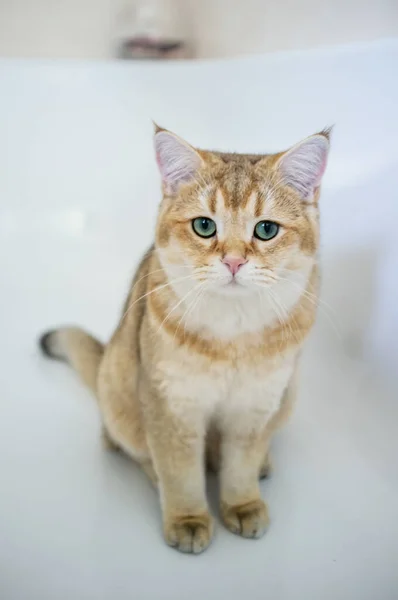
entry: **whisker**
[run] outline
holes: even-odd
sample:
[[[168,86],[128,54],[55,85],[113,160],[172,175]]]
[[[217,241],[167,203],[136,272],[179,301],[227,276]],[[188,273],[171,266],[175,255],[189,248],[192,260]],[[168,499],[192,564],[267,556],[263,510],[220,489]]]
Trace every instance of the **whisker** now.
[[[130,295],[131,294],[139,282],[140,282],[144,279],[151,276],[152,275],[159,272],[164,272],[164,268],[158,268],[160,269],[156,269],[144,275],[137,280],[134,284],[130,291]],[[188,265],[178,265],[178,268],[192,268]]]
[[[308,295],[313,297],[314,298],[320,303],[324,305],[324,307],[331,311],[336,317],[337,315],[335,309],[321,298],[317,295],[309,291],[304,288],[297,282],[278,276],[277,277],[282,280],[287,281],[295,285]],[[291,274],[293,272],[288,269],[283,269],[282,267],[283,272]]]
[[[174,306],[169,312],[163,320],[155,334],[156,335],[158,334],[162,327],[168,319],[173,312],[181,305],[190,294],[194,292],[199,286],[203,285],[199,283],[193,288],[188,291]]]
[[[288,326],[289,326],[290,332],[292,336],[296,341],[297,344],[301,344],[300,343],[294,331],[292,326],[291,321],[293,321],[293,326],[294,324],[297,330],[298,328],[297,321],[296,321],[292,312],[289,316],[289,313],[287,309],[282,303],[281,299],[276,297],[276,293],[274,298],[275,302],[278,302],[279,306],[285,315],[285,321]]]
[[[124,314],[122,317],[121,322],[122,322],[128,313],[133,307],[136,303],[152,294],[165,288],[175,283],[178,283],[184,281],[188,279],[192,279],[192,275],[188,275],[183,277],[177,278],[159,286],[153,289],[136,299],[129,305]]]
[[[201,292],[203,292],[203,287],[205,284],[205,282],[201,282],[203,283],[199,284],[199,288],[200,288],[197,294],[184,313],[179,321],[178,325],[174,334],[173,340],[174,340],[177,334],[181,324],[185,317],[184,334],[184,340],[185,342],[186,330],[186,319],[188,315],[191,311],[194,305],[196,306],[197,304],[198,299],[200,296]],[[198,289],[196,286],[195,290]]]
[[[285,332],[283,319],[282,319],[278,310],[275,306],[275,304],[273,300],[272,294],[271,293],[268,297],[271,303],[271,308],[275,314],[280,325],[282,329],[283,341],[284,343],[285,339]],[[257,285],[257,291],[260,298],[260,301],[263,308],[264,306],[264,300],[262,292],[261,294],[260,286]],[[279,352],[281,348],[281,344],[279,344]]]
[[[279,315],[279,317],[282,327],[282,332],[284,336],[286,327],[289,327],[290,333],[299,345],[299,342],[293,330],[291,320],[297,329],[297,323],[293,316],[282,303],[280,299],[276,295],[275,291],[271,287],[267,286],[267,294],[269,294],[269,297],[274,306],[275,313]],[[266,279],[258,277],[255,280],[264,284]],[[279,311],[280,309],[282,316],[281,320]],[[283,321],[284,327],[282,324]],[[285,341],[285,335],[284,338]]]
[[[294,285],[300,290],[304,297],[309,301],[324,314],[327,319],[329,323],[340,340],[342,339],[342,335],[340,330],[337,324],[333,319],[331,315],[325,310],[328,309],[332,312],[335,317],[337,317],[336,312],[333,308],[316,295],[306,290],[296,282],[290,280],[286,278],[280,278],[281,281],[284,281]]]
[[[278,319],[282,328],[282,334],[283,338],[281,343],[279,345],[279,352],[281,349],[281,344],[285,343],[285,342],[287,338],[286,321],[283,317],[283,313],[280,312],[280,309],[276,300],[274,293],[271,291],[270,295],[270,299],[274,308],[275,313],[278,315]]]
[[[262,280],[263,283],[271,283],[279,281],[288,283],[294,285],[308,301],[312,303],[322,314],[324,314],[332,328],[340,340],[342,339],[342,335],[338,325],[332,317],[337,317],[336,311],[318,296],[307,290],[297,282],[279,275],[274,274],[273,278],[270,277],[268,281],[264,278]],[[266,272],[269,270],[257,266],[257,270]],[[288,269],[280,269],[287,273],[292,273],[292,271]],[[256,280],[261,282],[261,278],[257,275]],[[332,315],[327,312],[328,309],[332,314]]]

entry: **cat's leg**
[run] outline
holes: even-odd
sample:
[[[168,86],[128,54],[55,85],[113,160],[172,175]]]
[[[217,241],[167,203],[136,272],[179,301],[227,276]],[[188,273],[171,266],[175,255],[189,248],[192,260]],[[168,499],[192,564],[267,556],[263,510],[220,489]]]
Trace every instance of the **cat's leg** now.
[[[291,376],[292,371],[289,365],[283,365],[264,380],[252,381],[251,386],[235,390],[229,402],[223,409],[220,420],[221,442],[221,469],[220,473],[221,505],[221,512],[224,524],[233,532],[247,538],[260,538],[265,532],[269,522],[267,508],[260,495],[259,478],[260,471],[264,463],[264,458],[268,453],[273,429],[270,428],[273,417],[280,408],[283,395]]]
[[[206,549],[211,540],[213,529],[212,520],[208,510],[205,485],[205,429],[204,416],[187,400],[176,400],[174,405],[180,407],[175,413],[162,398],[151,403],[153,409],[148,412],[146,420],[149,447],[158,479],[158,486],[162,508],[164,535],[167,543],[182,552],[197,554]]]
[[[280,406],[276,413],[273,416],[267,426],[267,437],[271,437],[278,429],[284,425],[290,416],[297,397],[298,379],[298,364],[296,363],[294,370],[288,385],[283,394]],[[260,479],[264,479],[269,477],[272,475],[273,467],[269,449],[266,450],[260,470]]]
[[[121,431],[115,428],[116,437],[119,433],[119,442],[109,434],[107,429],[103,424],[102,431],[102,442],[105,449],[114,452],[122,452],[137,462],[141,468],[148,477],[155,488],[157,488],[158,482],[158,478],[156,473],[147,447],[136,433],[136,426],[130,426]]]
[[[105,448],[114,451],[121,451],[137,462],[155,485],[157,479],[151,462],[151,458],[146,439],[144,418],[138,391],[132,392],[136,389],[134,365],[131,365],[126,374],[119,369],[119,365],[123,364],[118,353],[117,346],[112,353],[108,350],[101,367],[98,383],[98,403],[103,423],[102,428],[102,439]]]
[[[120,450],[119,446],[118,446],[110,436],[105,426],[103,424],[102,428],[101,437],[103,445],[103,447],[107,450],[116,452]]]
[[[153,465],[153,463],[151,459],[150,459],[143,461],[139,464],[144,472],[148,477],[155,488],[158,488],[158,477]]]
[[[267,426],[269,434],[272,435],[286,423],[290,416],[297,398],[299,374],[298,360],[296,363],[288,384],[283,393],[279,409],[275,412]]]
[[[131,440],[131,444],[126,443],[126,436],[124,443],[124,450],[111,438],[104,425],[102,431],[102,442],[105,449],[112,452],[118,452],[122,451],[136,461],[144,472],[148,477],[155,488],[157,487],[158,479],[150,456],[142,456],[138,457],[135,449],[134,448],[134,439]]]
[[[207,468],[214,473],[219,473],[221,459],[220,454],[221,440],[219,431],[214,428],[209,431],[206,441],[206,462]],[[270,477],[272,473],[272,463],[269,450],[267,451],[264,456],[260,469],[259,478],[264,479]]]
[[[231,424],[222,432],[222,439],[221,448],[222,458],[220,475],[221,491],[221,513],[225,526],[236,534],[250,538],[260,538],[265,532],[269,523],[267,506],[260,496],[259,475],[264,459],[264,449],[268,443],[265,423],[260,427],[258,421],[258,414],[247,415],[242,413],[238,418],[241,422],[237,428]],[[242,418],[245,422],[246,427],[242,428]]]
[[[269,450],[265,453],[265,457],[263,459],[260,469],[259,478],[261,479],[265,479],[269,478],[272,474],[273,468],[272,461],[270,456],[270,452]]]
[[[220,433],[216,427],[211,426],[207,432],[206,441],[206,465],[209,471],[214,473],[218,473],[220,468],[220,446],[221,444]]]

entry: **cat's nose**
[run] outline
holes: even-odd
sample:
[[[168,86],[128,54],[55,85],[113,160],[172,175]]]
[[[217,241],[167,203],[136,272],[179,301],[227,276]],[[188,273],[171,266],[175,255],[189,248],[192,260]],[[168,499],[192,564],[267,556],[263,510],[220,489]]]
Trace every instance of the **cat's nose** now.
[[[237,273],[241,266],[243,266],[246,262],[247,264],[247,260],[242,257],[238,257],[230,256],[226,255],[222,260],[222,261],[228,268],[232,274],[233,276]]]

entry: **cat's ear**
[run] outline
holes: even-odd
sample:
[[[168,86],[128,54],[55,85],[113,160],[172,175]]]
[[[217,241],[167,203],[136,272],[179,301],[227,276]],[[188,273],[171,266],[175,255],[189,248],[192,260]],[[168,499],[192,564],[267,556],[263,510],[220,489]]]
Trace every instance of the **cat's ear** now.
[[[299,143],[279,157],[276,164],[282,179],[283,183],[295,189],[300,195],[302,199],[308,201],[312,199],[314,191],[320,186],[321,180],[326,168],[330,143],[329,144],[330,130],[325,130],[306,139]]]
[[[185,141],[173,133],[155,126],[155,134],[154,138],[156,157],[162,180],[166,193],[172,194],[176,193],[180,185],[194,180],[197,172],[203,164],[203,160],[197,151]]]

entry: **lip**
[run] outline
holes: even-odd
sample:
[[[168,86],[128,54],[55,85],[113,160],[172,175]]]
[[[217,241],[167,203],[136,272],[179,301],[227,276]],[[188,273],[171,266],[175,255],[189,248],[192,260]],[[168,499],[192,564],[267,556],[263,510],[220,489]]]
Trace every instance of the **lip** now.
[[[234,278],[229,281],[224,283],[218,288],[220,293],[224,294],[227,297],[231,297],[244,295],[248,293],[251,289],[246,285],[240,282]]]
[[[229,287],[233,288],[244,287],[234,276],[229,282],[225,284],[225,287]]]

